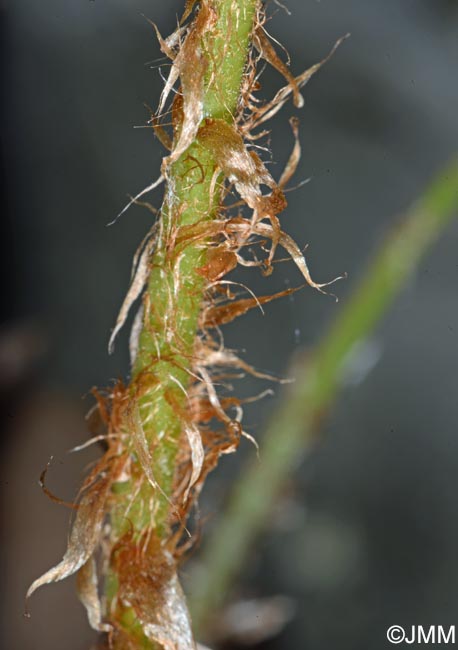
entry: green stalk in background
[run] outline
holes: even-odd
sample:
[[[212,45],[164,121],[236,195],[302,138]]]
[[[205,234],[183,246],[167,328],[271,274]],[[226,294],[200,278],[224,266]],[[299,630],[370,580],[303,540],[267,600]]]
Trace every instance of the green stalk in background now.
[[[216,524],[212,535],[206,543],[201,559],[201,569],[192,584],[191,610],[196,630],[204,630],[217,610],[223,603],[247,556],[254,539],[266,524],[274,501],[297,459],[310,449],[316,432],[318,419],[331,405],[342,383],[346,361],[356,345],[368,338],[416,269],[422,258],[458,212],[458,161],[453,161],[432,183],[399,223],[393,228],[364,273],[360,282],[325,336],[306,360],[298,359],[289,374],[295,379],[272,418],[260,443],[260,461],[251,462],[235,483],[227,510]]]
[[[189,547],[182,539],[189,511],[198,497],[204,481],[221,454],[235,450],[243,432],[239,400],[219,395],[215,387],[228,368],[250,369],[215,337],[219,327],[258,304],[287,293],[240,300],[235,292],[220,291],[231,281],[221,279],[238,264],[259,266],[269,273],[277,244],[285,248],[310,286],[322,291],[326,284],[315,284],[299,247],[282,229],[277,215],[287,206],[283,191],[295,170],[301,153],[296,124],[292,122],[295,146],[278,184],[249,145],[251,136],[291,97],[298,108],[304,103],[299,90],[329,58],[343,39],[339,40],[327,57],[295,78],[277,54],[263,27],[262,0],[186,0],[184,20],[167,40],[158,35],[162,50],[173,61],[156,116],[152,121],[157,135],[170,150],[161,167],[161,180],[165,181],[164,201],[156,228],[144,241],[136,258],[135,273],[110,342],[126,319],[129,306],[142,294],[142,316],[135,320],[131,339],[132,377],[127,388],[120,382],[106,393],[97,393],[97,434],[104,424],[105,454],[91,470],[80,492],[67,550],[61,562],[32,583],[27,597],[42,585],[78,573],[78,590],[93,628],[108,635],[109,650],[190,650],[195,647],[188,610],[177,576],[177,566]],[[318,415],[329,405],[340,384],[344,364],[354,345],[370,332],[420,258],[450,218],[457,205],[458,172],[456,163],[436,182],[383,247],[361,285],[307,365],[293,370],[297,380],[274,418],[261,447],[261,464],[256,463],[236,484],[230,508],[208,544],[204,558],[205,572],[193,588],[194,620],[199,631],[222,602],[253,538],[267,517],[271,503],[295,459],[309,442]],[[258,87],[256,65],[263,58],[288,81],[267,104],[252,98]],[[172,138],[161,125],[166,103],[179,79],[181,88],[171,103]],[[248,258],[248,244],[260,247],[262,257],[268,240],[272,246],[266,259]],[[105,600],[99,599],[97,569],[104,575]],[[233,189],[240,200],[227,207],[223,201]]]

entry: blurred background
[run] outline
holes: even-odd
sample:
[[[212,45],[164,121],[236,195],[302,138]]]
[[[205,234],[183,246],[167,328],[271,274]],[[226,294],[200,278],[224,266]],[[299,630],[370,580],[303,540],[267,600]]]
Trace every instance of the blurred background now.
[[[69,512],[46,499],[38,485],[39,474],[54,455],[48,486],[63,499],[73,498],[87,464],[99,453],[96,448],[71,456],[66,451],[88,439],[84,416],[92,404],[88,389],[128,375],[127,336],[124,331],[111,358],[106,343],[128,284],[132,254],[150,225],[151,213],[134,206],[114,227],[106,227],[132,195],[156,178],[163,150],[145,125],[148,115],[143,103],[156,107],[167,68],[145,16],[156,21],[163,35],[172,32],[184,4],[177,0],[5,0],[1,3],[3,71],[2,206],[2,320],[0,332],[0,383],[2,410],[1,492],[2,647],[12,650],[85,650],[94,640],[70,580],[39,591],[30,602],[31,620],[23,619],[24,594],[31,581],[63,556],[68,530]],[[260,649],[375,650],[390,647],[385,635],[388,625],[450,625],[458,623],[458,434],[458,221],[422,263],[416,275],[352,365],[345,388],[322,427],[315,448],[291,476],[264,535],[253,550],[232,600],[267,598],[283,625],[268,639],[220,632],[224,648],[255,646]],[[295,180],[311,179],[306,185],[288,195],[289,207],[282,217],[283,228],[302,245],[309,243],[308,261],[316,280],[326,280],[347,270],[349,279],[336,285],[340,303],[307,289],[239,320],[225,329],[226,346],[246,350],[243,357],[258,368],[285,375],[294,352],[313,347],[346,300],[383,234],[458,148],[458,2],[454,0],[287,0],[291,16],[271,2],[269,31],[289,49],[295,74],[324,57],[339,36],[351,31],[351,37],[305,89],[305,107],[298,113],[289,105],[272,124],[270,170],[278,178],[293,143],[287,117],[299,114],[303,154]],[[256,453],[244,442],[237,456],[225,458],[203,495],[201,509],[213,527],[244,456]],[[254,270],[237,275],[256,292],[268,293],[301,283],[296,267],[281,263],[267,281]],[[260,440],[277,397],[253,404],[247,413],[247,429]],[[264,72],[262,96],[270,97],[283,82],[275,71]],[[238,387],[239,394],[250,395],[268,386],[249,378]],[[158,207],[161,201],[160,188],[150,199]]]

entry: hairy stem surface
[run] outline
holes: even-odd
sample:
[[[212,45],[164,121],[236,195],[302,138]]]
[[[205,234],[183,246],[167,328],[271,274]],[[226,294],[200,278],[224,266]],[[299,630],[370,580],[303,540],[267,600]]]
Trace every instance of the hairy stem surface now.
[[[173,486],[177,453],[182,427],[179,411],[186,408],[186,391],[190,378],[189,371],[194,350],[205,279],[198,271],[206,262],[206,248],[201,244],[187,243],[180,248],[172,240],[178,229],[213,217],[220,200],[217,168],[212,152],[195,142],[166,170],[166,187],[155,249],[150,261],[150,274],[144,300],[143,323],[129,391],[137,403],[140,422],[152,460],[152,473],[159,489],[146,482],[137,496],[132,494],[132,486],[125,483],[115,485],[113,489],[126,496],[117,500],[115,511],[111,513],[112,535],[114,543],[131,530],[134,537],[153,525],[155,538],[165,539],[171,534],[169,522]],[[233,123],[258,0],[214,0],[210,5],[216,17],[211,30],[205,32],[197,44],[206,60],[203,102],[203,117]],[[118,616],[129,633],[137,636],[138,648],[154,648],[159,646],[145,638],[132,610],[126,610]],[[117,583],[116,569],[112,569],[107,582],[107,596],[110,603],[116,601]],[[128,519],[123,515],[130,503]]]

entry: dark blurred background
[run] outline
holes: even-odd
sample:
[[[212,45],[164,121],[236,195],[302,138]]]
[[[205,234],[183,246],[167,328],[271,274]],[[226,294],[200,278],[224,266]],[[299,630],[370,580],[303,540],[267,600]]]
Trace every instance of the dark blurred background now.
[[[3,85],[2,175],[4,180],[1,266],[3,289],[0,341],[0,382],[3,430],[0,481],[3,524],[1,533],[2,647],[12,650],[84,650],[94,640],[71,580],[42,590],[30,602],[31,620],[22,618],[24,592],[31,581],[63,556],[68,528],[68,511],[47,501],[36,482],[51,455],[55,456],[48,485],[65,500],[73,497],[86,467],[98,450],[68,456],[67,450],[88,439],[84,417],[91,404],[87,390],[128,374],[127,334],[120,337],[114,356],[107,355],[107,339],[128,283],[132,254],[150,224],[151,213],[134,207],[113,228],[106,227],[132,194],[156,178],[163,151],[149,130],[132,128],[146,124],[145,102],[155,107],[162,87],[155,36],[142,14],[157,22],[163,35],[172,32],[183,3],[177,0],[6,0],[1,4]],[[276,507],[267,532],[252,553],[234,599],[286,596],[291,620],[276,636],[257,645],[260,649],[375,650],[390,647],[385,635],[388,625],[458,625],[458,435],[458,255],[458,223],[454,224],[426,259],[373,338],[360,349],[349,369],[346,388],[323,426],[314,452],[299,466]],[[246,350],[245,358],[256,366],[283,375],[295,350],[313,346],[348,296],[384,232],[458,148],[458,2],[454,0],[288,0],[291,17],[271,3],[269,31],[289,49],[295,74],[322,58],[341,34],[353,34],[307,87],[305,108],[299,112],[303,153],[296,179],[311,181],[288,196],[290,205],[281,222],[301,245],[309,243],[308,262],[319,281],[347,271],[350,278],[337,286],[341,304],[308,289],[266,307],[266,316],[253,312],[226,328],[226,345]],[[202,512],[210,515],[222,508],[243,456],[255,453],[244,443],[238,457],[227,457],[202,498]],[[287,117],[298,113],[288,106],[273,124],[271,173],[278,176],[293,144]],[[278,291],[301,281],[294,264],[280,264],[268,282],[253,270],[240,276],[256,292]],[[248,430],[259,438],[277,397],[254,404],[247,414]],[[267,98],[283,83],[275,71],[265,71],[262,91]],[[267,386],[248,379],[238,393],[251,394]],[[160,206],[160,189],[150,199]]]

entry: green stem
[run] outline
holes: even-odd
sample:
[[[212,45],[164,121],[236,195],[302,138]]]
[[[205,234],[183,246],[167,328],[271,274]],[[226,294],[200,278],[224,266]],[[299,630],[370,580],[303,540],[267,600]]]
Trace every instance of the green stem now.
[[[153,462],[152,472],[161,490],[155,490],[146,482],[129,508],[129,521],[122,515],[132,496],[130,486],[114,486],[120,496],[111,515],[113,541],[118,540],[132,528],[134,535],[140,535],[151,523],[151,499],[154,499],[154,531],[156,538],[166,539],[170,533],[169,520],[176,459],[182,427],[180,411],[186,408],[186,391],[197,332],[205,281],[198,269],[205,264],[206,251],[202,244],[189,243],[176,252],[172,239],[178,229],[213,217],[219,204],[219,193],[212,190],[216,164],[211,152],[194,142],[181,157],[168,168],[166,188],[156,249],[151,260],[151,269],[144,305],[143,325],[130,388],[133,399],[137,399],[140,418]],[[200,47],[207,61],[203,102],[204,118],[217,118],[232,123],[236,112],[258,0],[212,0],[211,7],[217,17],[212,26],[201,38]],[[120,614],[124,626],[138,638],[138,646],[144,648],[157,647],[144,638],[132,610]],[[110,603],[116,597],[117,577],[112,573],[107,582],[107,596]]]
[[[195,142],[168,171],[168,183],[161,215],[161,232],[152,261],[152,268],[148,284],[147,305],[137,358],[133,370],[133,381],[145,374],[147,384],[149,370],[153,369],[154,375],[150,375],[150,385],[143,393],[139,403],[140,412],[147,441],[155,446],[153,467],[155,477],[165,494],[156,496],[160,503],[156,518],[157,528],[165,528],[170,505],[166,498],[170,496],[175,468],[175,459],[182,422],[171,402],[184,405],[184,390],[189,382],[189,374],[196,336],[205,280],[198,271],[205,263],[206,251],[201,244],[189,244],[176,256],[171,255],[171,234],[179,228],[212,218],[219,203],[219,193],[211,190],[216,164],[210,152]],[[212,32],[205,34],[202,46],[208,57],[207,87],[204,95],[203,108],[205,118],[221,118],[232,123],[237,105],[257,0],[214,0],[213,5],[218,17]],[[139,521],[140,528],[146,523]]]
[[[330,405],[342,383],[346,361],[357,344],[367,338],[398,295],[424,255],[458,211],[458,161],[454,161],[442,172],[389,235],[373,259],[352,296],[343,306],[337,318],[310,358],[298,361],[291,372],[295,379],[270,422],[261,444],[261,460],[250,464],[236,483],[227,510],[215,527],[213,535],[207,542],[202,557],[202,569],[192,586],[191,610],[196,629],[203,629],[210,621],[210,617],[223,602],[248,553],[251,544],[262,527],[266,524],[274,500],[296,461],[311,445],[319,417]]]

